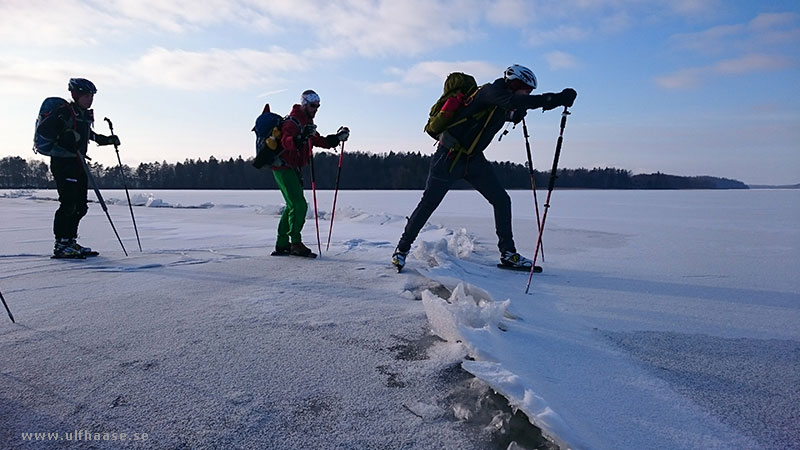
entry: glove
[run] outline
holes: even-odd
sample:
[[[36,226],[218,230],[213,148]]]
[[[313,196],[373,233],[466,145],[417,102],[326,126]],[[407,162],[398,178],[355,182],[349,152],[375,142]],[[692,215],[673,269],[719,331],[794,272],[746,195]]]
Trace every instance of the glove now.
[[[340,141],[339,136],[335,134],[331,134],[324,137],[327,143],[328,147],[329,148],[333,148],[339,145]]]
[[[59,135],[57,142],[58,146],[66,150],[71,152],[75,152],[77,148],[77,144],[80,139],[80,135],[76,130],[68,129]]]
[[[110,136],[106,136],[98,134],[95,134],[95,139],[94,139],[98,146],[102,146],[111,145],[120,146],[120,141],[118,136],[114,135]]]
[[[572,107],[573,103],[577,96],[577,92],[571,88],[566,88],[559,93],[545,94],[545,104],[542,108],[544,112],[560,106]]]
[[[523,109],[521,110],[512,110],[510,114],[509,120],[513,122],[515,125],[520,123],[526,116],[527,114],[527,110]]]
[[[309,138],[313,136],[316,132],[316,125],[309,123],[302,127],[298,135],[294,137],[294,141],[295,147],[299,149],[305,147]]]
[[[342,126],[337,131],[336,135],[338,138],[340,142],[344,142],[348,140],[350,133],[350,131],[348,127]]]
[[[572,107],[575,100],[577,96],[577,92],[571,88],[567,88],[562,90],[560,94],[562,102],[562,105],[568,107]]]
[[[302,140],[306,140],[310,137],[314,135],[316,132],[316,125],[309,123],[302,127],[300,131],[300,139]]]

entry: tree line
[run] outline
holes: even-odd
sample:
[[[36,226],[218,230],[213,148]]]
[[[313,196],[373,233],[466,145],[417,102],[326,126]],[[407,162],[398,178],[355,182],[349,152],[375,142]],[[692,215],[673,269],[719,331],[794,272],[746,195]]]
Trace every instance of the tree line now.
[[[123,176],[129,189],[278,189],[269,168],[258,170],[251,165],[253,159],[233,158],[218,160],[212,156],[208,160],[190,159],[176,163],[163,162],[143,163],[134,168],[126,165],[107,167],[90,162],[92,173],[100,188],[114,189],[123,187]],[[418,152],[377,154],[362,152],[350,152],[344,154],[339,187],[346,190],[400,190],[404,189],[419,190],[424,188],[431,157]],[[706,176],[698,177],[677,176],[659,173],[633,175],[629,170],[606,168],[558,169],[555,188],[618,189],[747,189],[748,185],[736,180]],[[55,184],[50,173],[48,163],[37,160],[26,160],[20,157],[5,157],[0,160],[0,188],[55,189]],[[497,175],[506,189],[531,189],[531,178],[527,165],[508,162],[492,162]],[[318,189],[331,189],[335,186],[339,154],[317,151],[314,158],[315,182]],[[534,178],[537,189],[547,189],[551,173],[534,170]],[[307,187],[311,184],[311,166],[303,170],[303,178]],[[455,184],[454,189],[472,188],[462,180]]]

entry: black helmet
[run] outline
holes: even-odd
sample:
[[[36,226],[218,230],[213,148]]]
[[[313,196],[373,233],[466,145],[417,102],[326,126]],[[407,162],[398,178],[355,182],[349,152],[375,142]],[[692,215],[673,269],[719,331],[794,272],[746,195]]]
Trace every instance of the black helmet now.
[[[71,78],[69,81],[68,90],[72,92],[85,93],[95,94],[98,91],[94,84],[90,81],[86,79],[82,78]]]

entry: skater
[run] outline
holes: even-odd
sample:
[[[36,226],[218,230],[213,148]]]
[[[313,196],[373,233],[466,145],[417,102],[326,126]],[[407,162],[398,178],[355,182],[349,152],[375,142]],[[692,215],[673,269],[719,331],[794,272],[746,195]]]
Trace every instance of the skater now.
[[[503,77],[480,87],[470,102],[456,111],[453,117],[454,124],[439,135],[437,150],[432,158],[424,192],[420,201],[409,218],[403,233],[392,256],[392,262],[399,272],[404,267],[408,253],[423,226],[441,202],[453,183],[460,179],[466,179],[493,206],[500,261],[503,267],[522,270],[531,270],[532,261],[517,252],[512,235],[511,201],[483,153],[505,122],[519,123],[530,109],[541,108],[545,111],[561,106],[572,106],[577,94],[575,90],[568,88],[558,93],[529,95],[537,86],[536,77],[530,69],[519,65],[512,65],[506,69]]]
[[[55,181],[59,198],[59,207],[55,213],[53,229],[55,240],[53,258],[84,258],[88,256],[95,256],[99,253],[77,243],[78,226],[88,209],[88,178],[78,153],[86,155],[90,139],[101,146],[121,144],[116,135],[106,136],[96,133],[92,130],[94,119],[92,107],[94,95],[98,91],[91,81],[81,78],[71,78],[68,84],[68,89],[71,93],[72,101],[64,104],[49,113],[45,119],[38,123],[36,134],[55,143],[50,153],[51,159],[50,168]]]
[[[336,133],[323,137],[317,132],[313,120],[320,106],[320,97],[312,90],[305,90],[301,96],[301,102],[293,106],[288,119],[284,121],[281,127],[281,145],[284,150],[272,165],[272,172],[286,203],[278,225],[276,244],[272,256],[292,255],[312,258],[318,256],[302,243],[302,231],[305,221],[308,205],[303,192],[303,182],[300,170],[311,162],[313,147],[334,148],[349,138],[349,128],[342,126]]]

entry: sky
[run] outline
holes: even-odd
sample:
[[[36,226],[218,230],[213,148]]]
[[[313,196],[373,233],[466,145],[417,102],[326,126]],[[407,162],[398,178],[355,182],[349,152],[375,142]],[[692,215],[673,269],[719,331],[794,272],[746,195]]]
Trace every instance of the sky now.
[[[800,181],[800,4],[796,0],[763,2],[707,0],[562,0],[557,2],[512,0],[328,0],[324,1],[282,0],[129,0],[79,1],[1,0],[0,5],[0,136],[0,156],[38,157],[31,150],[34,121],[44,97],[68,97],[67,84],[70,77],[87,77],[99,87],[94,104],[97,133],[109,134],[104,117],[111,119],[122,142],[119,153],[125,164],[193,159],[250,157],[254,155],[252,124],[266,102],[278,113],[287,114],[304,89],[315,89],[323,101],[315,121],[324,135],[346,124],[352,131],[344,151],[433,153],[435,143],[422,131],[431,105],[440,97],[444,77],[453,70],[471,73],[480,84],[493,81],[511,64],[524,64],[537,74],[540,94],[572,87],[579,93],[566,127],[560,167],[617,167],[637,173],[661,172],[682,175],[709,175],[737,179],[750,184],[794,184]],[[557,110],[527,116],[535,168],[550,170],[561,116]],[[526,158],[523,134],[519,126],[486,150],[489,160],[525,162]],[[90,157],[107,166],[118,163],[112,148],[90,148]]]

